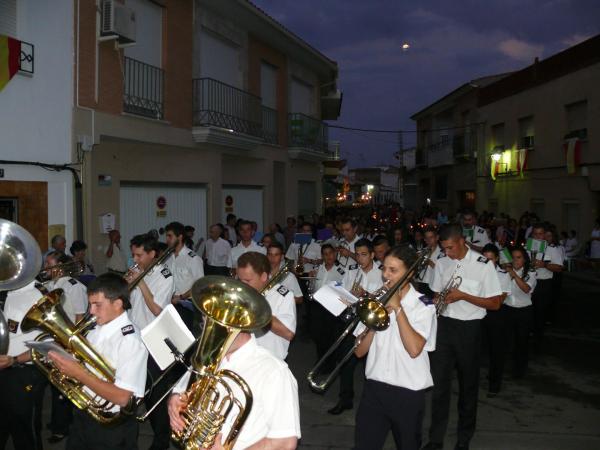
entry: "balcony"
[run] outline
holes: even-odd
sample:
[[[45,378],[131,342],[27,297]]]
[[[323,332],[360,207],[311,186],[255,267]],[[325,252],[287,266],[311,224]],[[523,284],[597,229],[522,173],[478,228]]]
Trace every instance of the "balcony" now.
[[[262,135],[265,142],[271,144],[275,145],[279,143],[278,128],[278,114],[277,110],[264,106],[262,106]]]
[[[164,71],[160,68],[128,57],[124,57],[124,86],[123,111],[129,113],[138,115],[154,119],[163,119],[164,115]]]
[[[462,135],[454,136],[452,143],[452,150],[454,158],[459,161],[468,161],[476,159],[476,155],[477,145],[476,136],[471,134]]]
[[[288,144],[290,157],[294,159],[303,159],[313,161],[322,161],[330,158],[332,154],[329,149],[328,134],[328,127],[326,123],[312,117],[299,113],[292,113],[288,114],[289,142]]]
[[[250,150],[257,147],[263,140],[263,128],[262,123],[265,118],[269,120],[270,132],[273,133],[273,119],[269,111],[263,109],[260,98],[247,92],[214,79],[208,78],[193,79],[193,135],[196,142],[220,145]],[[276,114],[275,116],[275,131],[276,127]]]
[[[418,147],[415,151],[415,167],[418,168],[426,167],[427,165],[427,151],[426,149],[422,147]]]
[[[449,140],[444,140],[433,144],[429,146],[428,151],[428,167],[432,168],[442,166],[451,165],[454,163],[454,159],[452,145]]]

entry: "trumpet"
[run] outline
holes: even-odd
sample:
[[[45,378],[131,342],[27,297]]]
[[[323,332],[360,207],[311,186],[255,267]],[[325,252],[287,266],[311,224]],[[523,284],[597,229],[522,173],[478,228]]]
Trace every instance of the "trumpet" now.
[[[61,278],[67,276],[75,278],[79,276],[84,272],[85,268],[85,262],[77,260],[73,260],[71,261],[57,264],[41,269],[37,277],[43,281],[47,281],[51,279],[57,278]]]
[[[325,379],[317,380],[317,375],[320,369],[325,363],[337,350],[345,339],[361,321],[368,329],[375,331],[382,331],[388,328],[390,324],[390,319],[385,306],[397,291],[405,287],[424,266],[429,258],[431,253],[430,248],[420,253],[417,259],[408,269],[404,276],[391,287],[384,286],[374,293],[360,299],[353,307],[354,317],[346,327],[336,341],[310,371],[307,376],[307,380],[314,391],[323,392],[329,387],[343,366],[353,354],[356,348],[360,344],[361,338],[360,336],[354,344]]]
[[[446,285],[438,295],[436,306],[436,313],[438,317],[447,309],[448,303],[445,302],[447,296],[450,291],[459,287],[462,282],[462,277],[457,275],[456,276],[456,269],[455,271],[448,281]]]

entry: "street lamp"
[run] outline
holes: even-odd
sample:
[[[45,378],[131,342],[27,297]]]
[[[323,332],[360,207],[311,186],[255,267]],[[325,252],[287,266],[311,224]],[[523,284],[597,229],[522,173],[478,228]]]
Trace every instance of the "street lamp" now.
[[[494,152],[491,156],[491,159],[496,162],[500,161],[502,157],[502,153],[498,152]]]

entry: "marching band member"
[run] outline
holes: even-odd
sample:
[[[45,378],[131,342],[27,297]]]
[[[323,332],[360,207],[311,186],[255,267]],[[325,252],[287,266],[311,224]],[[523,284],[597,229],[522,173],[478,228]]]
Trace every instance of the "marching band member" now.
[[[283,245],[277,241],[274,241],[267,249],[267,255],[270,265],[269,279],[275,275],[282,269],[285,262],[283,253],[284,251]],[[296,304],[299,304],[303,302],[303,294],[297,279],[293,273],[288,273],[280,284],[284,286],[293,293],[294,299]]]
[[[453,277],[460,276],[462,281],[459,287],[451,290],[446,297],[447,308],[438,319],[437,343],[431,359],[434,385],[432,399],[432,416],[429,434],[429,442],[424,448],[428,450],[442,449],[448,421],[450,403],[452,371],[457,367],[462,380],[459,386],[459,413],[456,450],[468,449],[470,441],[475,431],[479,382],[479,369],[481,334],[481,321],[486,313],[486,309],[496,309],[500,307],[502,293],[495,267],[487,259],[471,249],[466,243],[461,225],[449,224],[441,227],[439,233],[439,241],[446,256],[437,261],[431,290],[439,294]]]
[[[242,377],[249,386],[253,397],[252,406],[246,421],[240,431],[232,450],[255,449],[291,450],[296,448],[298,440],[301,436],[299,404],[297,382],[286,363],[258,344],[254,334],[241,331],[235,339],[219,366],[219,370],[230,370]],[[185,426],[181,413],[186,406],[188,400],[185,392],[190,380],[189,371],[180,379],[168,401],[168,405],[171,427],[178,432],[183,431]],[[211,450],[222,450],[222,436],[228,435],[232,425],[231,414],[224,424]]]
[[[355,253],[355,244],[360,238],[357,234],[357,224],[353,219],[347,218],[342,220],[340,225],[343,238],[340,240],[338,250],[338,259],[343,268],[353,264],[357,259]]]
[[[216,275],[229,276],[229,270],[227,266],[229,255],[231,251],[231,244],[223,238],[224,232],[224,227],[220,224],[213,224],[209,230],[209,238],[206,242],[205,253],[206,264],[205,271],[206,275]]]
[[[132,307],[129,312],[130,319],[140,330],[150,324],[171,301],[174,291],[174,278],[168,268],[162,265],[156,265],[150,270],[130,294]],[[139,265],[139,269],[144,270],[152,265],[158,254],[158,241],[148,234],[142,234],[134,237],[131,241],[132,252],[135,263]],[[169,420],[166,405],[163,401],[150,416],[150,420],[154,434],[152,450],[163,450],[169,448],[170,436]],[[151,395],[145,398],[146,405],[153,405],[169,386],[169,380],[165,379],[154,388]],[[148,371],[152,379],[156,379],[162,371],[152,358],[148,358]],[[130,284],[137,279],[135,273],[128,273],[127,280]]]
[[[54,352],[49,352],[50,357],[62,373],[80,382],[97,395],[115,404],[111,412],[118,413],[121,407],[125,407],[137,397],[143,397],[146,378],[147,351],[142,342],[138,331],[128,317],[126,310],[131,307],[127,282],[121,277],[115,274],[108,273],[100,276],[91,282],[88,288],[90,311],[97,319],[97,326],[87,334],[86,338],[97,352],[115,369],[115,379],[114,383],[100,379],[79,362]],[[119,424],[107,426],[100,423],[83,411],[76,409],[67,444],[67,450],[90,450],[111,449],[128,450],[137,448],[138,424],[134,416],[127,416]]]
[[[285,257],[289,260],[293,260],[295,266],[301,265],[304,269],[302,273],[307,273],[315,269],[320,262],[321,256],[321,250],[319,245],[314,238],[307,244],[301,244],[293,242],[289,247]],[[301,233],[309,234],[313,235],[313,229],[311,224],[305,222],[302,224]],[[300,262],[298,259],[302,254]]]
[[[50,290],[61,289],[64,291],[62,303],[63,308],[67,316],[73,323],[77,323],[84,315],[88,309],[87,289],[83,284],[71,276],[58,266],[73,262],[73,259],[61,252],[52,252],[46,256],[45,261],[46,274],[51,280],[46,287]],[[48,441],[50,444],[59,442],[67,436],[69,431],[69,426],[72,420],[72,403],[56,388],[51,385],[52,401],[52,408],[50,426],[52,434]]]
[[[366,380],[356,417],[355,436],[355,450],[371,450],[383,448],[388,433],[391,428],[397,448],[405,450],[419,450],[421,443],[422,423],[425,407],[425,390],[433,385],[427,352],[435,350],[436,327],[435,308],[431,300],[419,294],[408,282],[404,287],[396,292],[387,303],[386,308],[390,316],[390,325],[386,330],[376,332],[369,330],[358,338],[359,343],[354,353],[359,359],[368,354],[365,368]],[[398,246],[388,251],[384,261],[383,275],[388,286],[392,286],[404,276],[407,269],[416,261],[416,252],[408,246]]]
[[[375,259],[378,265],[382,264],[384,260],[386,252],[390,249],[389,240],[383,235],[376,235],[372,241],[373,243],[373,247],[374,251]]]
[[[266,255],[266,248],[258,244],[252,239],[254,235],[251,221],[241,221],[239,225],[240,242],[232,248],[230,252],[227,266],[231,271],[234,276],[237,268],[237,262],[240,256],[247,252],[253,251]]]
[[[185,239],[184,225],[178,222],[171,222],[165,227],[166,233],[166,242],[169,248],[175,246],[175,250],[165,262],[165,265],[173,275],[173,279],[175,292],[172,296],[171,301],[175,306],[187,327],[192,331],[194,319],[194,309],[191,303],[191,289],[194,282],[204,276],[204,269],[202,259],[194,252],[185,246]]]
[[[489,383],[487,397],[490,398],[494,397],[500,392],[501,386],[504,362],[504,353],[506,345],[506,309],[502,307],[497,310],[488,310],[483,322],[488,339],[489,355],[489,371],[488,378]],[[493,263],[496,269],[502,292],[502,301],[504,301],[511,291],[511,278],[509,274],[499,266],[499,249],[493,244],[488,244],[482,248],[483,256]]]
[[[6,355],[0,355],[0,395],[2,399],[0,403],[0,450],[5,448],[9,437],[11,437],[15,449],[32,450],[42,450],[41,431],[42,403],[46,380],[43,374],[32,364],[29,350],[24,343],[33,340],[41,333],[38,329],[24,333],[21,329],[21,324],[26,313],[43,295],[41,291],[36,288],[36,281],[32,282],[19,289],[8,292],[4,308],[4,313],[7,321],[9,334],[9,347]]]
[[[462,216],[462,221],[463,233],[465,236],[465,242],[471,249],[477,252],[481,252],[483,247],[491,242],[485,229],[477,225],[477,222],[475,213],[471,211],[467,211]]]
[[[528,364],[529,334],[532,321],[532,294],[537,286],[536,271],[531,269],[531,263],[528,253],[521,247],[517,247],[512,250],[512,265],[507,266],[507,271],[511,279],[511,291],[502,307],[506,310],[507,332],[508,337],[514,336],[513,364],[513,374],[515,378],[522,378],[526,373]]]
[[[430,297],[433,297],[433,292],[430,287],[433,280],[433,276],[437,260],[445,256],[440,247],[438,241],[438,236],[436,228],[432,226],[427,226],[424,231],[424,238],[427,248],[431,250],[431,253],[426,265],[422,271],[416,276],[417,284],[417,289],[422,293]]]
[[[309,329],[312,338],[316,345],[317,355],[317,360],[321,358],[335,341],[337,326],[336,318],[318,302],[310,300],[311,309],[311,321]],[[337,254],[335,248],[330,244],[323,244],[321,247],[322,259],[323,263],[317,269],[309,274],[316,277],[314,287],[315,292],[323,286],[331,282],[341,282],[346,271],[339,263],[336,259]],[[323,370],[331,369],[334,367],[330,367]]]
[[[352,292],[355,296],[359,297],[369,293],[371,294],[378,290],[383,284],[382,273],[378,266],[374,264],[374,255],[372,243],[367,239],[362,238],[355,242],[355,253],[358,263],[348,267],[343,277],[342,282],[345,289]],[[340,371],[340,390],[338,403],[332,408],[327,412],[334,415],[340,414],[345,410],[353,408],[354,388],[353,390],[354,370],[358,360],[353,355],[344,365]],[[341,347],[341,355],[346,354],[349,349],[354,345],[354,339],[348,336]],[[340,329],[345,328],[345,324],[341,323]]]
[[[284,361],[287,356],[289,345],[295,334],[296,328],[296,307],[292,292],[281,284],[277,284],[263,294],[272,309],[272,321],[265,329],[255,332],[257,344],[269,350],[275,356]],[[248,252],[241,255],[237,262],[239,280],[261,292],[268,283],[270,270],[269,259],[264,255],[257,252]]]
[[[537,284],[532,296],[534,321],[533,325],[535,350],[540,351],[542,346],[545,323],[551,304],[553,292],[552,291],[553,285],[552,281],[554,273],[562,271],[564,262],[558,249],[548,242],[544,252],[537,252],[535,260],[532,260],[532,265],[536,272]],[[546,226],[542,223],[537,223],[532,226],[531,238],[545,242],[546,238]]]

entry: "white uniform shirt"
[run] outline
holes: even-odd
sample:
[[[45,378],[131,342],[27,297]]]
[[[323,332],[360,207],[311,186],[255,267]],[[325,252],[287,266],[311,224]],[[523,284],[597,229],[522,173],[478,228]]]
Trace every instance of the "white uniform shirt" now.
[[[112,249],[113,247],[113,252],[111,257],[107,258],[106,267],[108,269],[120,272],[127,272],[127,259],[120,248],[120,247],[113,243]],[[104,255],[108,250],[108,246],[104,250]]]
[[[545,251],[536,253],[536,260],[543,261],[549,264],[556,264],[561,266],[564,264],[564,260],[560,251],[557,246],[551,245],[547,245]],[[536,269],[537,280],[547,280],[553,278],[553,272],[546,268],[542,267]],[[528,251],[531,260],[531,252]]]
[[[357,241],[362,237],[356,235],[352,242],[349,242],[344,238],[339,241],[338,247],[349,249],[353,254],[355,251],[355,245]],[[354,264],[356,261],[352,258],[339,255],[338,259],[341,265],[345,268],[350,265]]]
[[[270,352],[258,345],[256,339],[252,336],[250,340],[230,355],[222,360],[219,369],[227,369],[234,372],[244,379],[249,386],[253,396],[253,404],[247,419],[239,434],[235,444],[232,450],[241,450],[249,447],[264,438],[277,439],[292,437],[301,438],[298,391],[297,382],[285,362],[273,356]],[[188,371],[179,381],[173,391],[175,393],[185,392],[190,380],[190,375]],[[231,428],[232,413],[222,428],[222,436],[227,436]],[[242,398],[241,393],[237,387],[233,386],[235,398]]]
[[[228,263],[230,253],[232,248],[229,242],[219,237],[217,241],[213,241],[212,239],[207,239],[205,248],[206,254],[207,264],[212,266],[219,267],[226,267]]]
[[[193,251],[184,246],[177,256],[173,253],[167,260],[165,264],[173,275],[174,281],[175,293],[180,295],[190,290],[194,282],[204,276],[204,272],[202,259]]]
[[[295,265],[298,264],[298,258],[300,249],[302,251],[304,257],[310,259],[317,260],[321,259],[321,246],[313,238],[310,243],[301,245],[297,243],[292,243],[288,249],[285,255],[286,259],[293,260]],[[313,270],[318,266],[308,263],[304,263],[304,271],[308,272]]]
[[[235,227],[228,225],[224,225],[224,229],[225,227],[228,231],[228,233],[229,241],[235,246],[237,242],[237,234],[235,228]]]
[[[30,349],[25,344],[26,341],[34,340],[43,331],[36,329],[25,333],[21,330],[21,326],[24,316],[29,310],[43,295],[39,290],[35,288],[36,282],[32,281],[31,283],[19,289],[8,292],[4,307],[4,314],[8,325],[9,337],[9,346],[7,355],[15,357]]]
[[[75,322],[76,314],[85,314],[88,306],[87,289],[82,283],[70,277],[62,277],[50,283],[48,289],[52,290],[60,288],[64,291],[64,296],[62,302],[63,309],[71,321]]]
[[[276,284],[273,288],[266,292],[264,296],[271,307],[272,315],[278,319],[286,328],[295,333],[296,329],[296,306],[293,293],[288,289],[280,284]],[[255,331],[256,340],[259,345],[269,350],[273,355],[282,360],[287,357],[290,341],[274,333],[270,329],[270,324],[265,329]]]
[[[453,260],[446,256],[439,259],[434,272],[434,277],[431,289],[437,293],[441,292],[447,284],[450,278],[454,275],[462,277],[462,281],[458,289],[463,292],[476,296],[486,298],[501,295],[502,291],[494,263],[469,248],[463,260]],[[460,320],[467,320],[482,319],[487,314],[485,309],[463,300],[459,300],[449,304],[441,315]]]
[[[423,270],[421,271],[417,277],[417,280],[430,286],[433,280],[433,278],[435,267],[436,266],[432,267],[427,264]],[[437,260],[445,256],[438,244],[438,246],[435,247],[430,256],[430,260],[435,264],[437,264]]]
[[[134,327],[125,311],[121,315],[106,324],[97,326],[88,333],[87,338],[91,345],[106,361],[115,371],[115,386],[133,393],[134,396],[140,398],[144,396],[146,380],[146,370],[148,353],[140,338],[139,330]],[[112,413],[119,411],[119,406],[111,408]],[[88,392],[93,392],[87,387]]]
[[[145,276],[144,280],[153,295],[155,303],[163,309],[170,304],[174,291],[174,278],[168,268],[161,265],[157,265]],[[146,303],[142,293],[138,285],[131,293],[130,300],[132,307],[128,313],[131,321],[140,329],[142,329],[152,322],[156,316],[151,312]]]
[[[532,305],[531,296],[537,283],[536,271],[529,271],[523,278],[523,268],[520,269],[515,271],[518,276],[522,277],[524,282],[530,286],[530,290],[527,294],[519,287],[515,280],[511,280],[511,292],[503,304],[516,308],[520,308]]]
[[[431,387],[433,383],[428,356],[428,352],[435,350],[437,324],[435,307],[432,302],[424,303],[421,299],[420,294],[411,286],[401,303],[403,309],[412,328],[426,340],[423,350],[416,358],[412,358],[406,350],[402,342],[396,318],[392,312],[390,319],[390,326],[385,330],[376,332],[368,352],[365,372],[366,378],[416,391]]]
[[[299,284],[298,280],[294,274],[288,273],[281,283],[285,287],[292,292],[294,297],[303,297],[303,294]]]
[[[368,272],[366,272],[356,264],[348,267],[342,279],[342,285],[346,290],[351,291],[353,284],[360,279],[360,287],[369,293],[373,293],[379,289],[383,284],[382,272],[377,262],[374,262],[372,269]]]
[[[475,225],[473,227],[473,236],[471,237],[469,236],[464,239],[469,242],[478,247],[483,247],[491,242],[489,238],[485,229],[479,226]]]
[[[496,270],[502,293],[510,294],[511,292],[511,279],[510,274],[498,266],[496,266]]]
[[[316,275],[315,286],[315,291],[319,289],[326,284],[332,282],[342,282],[346,269],[342,268],[339,262],[335,260],[335,262],[329,270],[326,269],[325,264],[320,265]]]
[[[266,255],[267,249],[263,246],[258,244],[251,239],[249,247],[244,246],[242,242],[237,245],[231,249],[228,260],[227,267],[232,268],[237,268],[237,261],[240,256],[248,252],[254,251]]]

